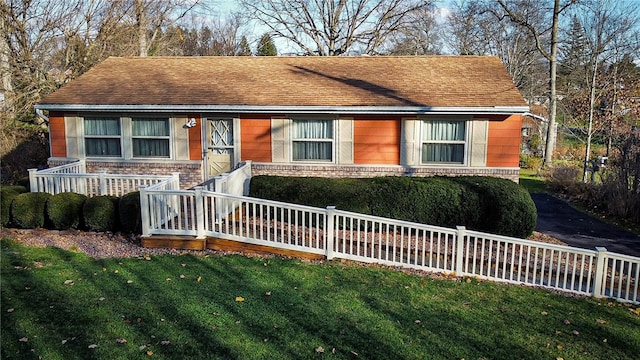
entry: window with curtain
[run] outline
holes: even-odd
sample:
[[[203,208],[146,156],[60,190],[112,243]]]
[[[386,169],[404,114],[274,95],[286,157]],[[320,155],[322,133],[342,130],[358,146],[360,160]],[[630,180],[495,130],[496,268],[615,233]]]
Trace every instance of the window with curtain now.
[[[133,157],[159,157],[166,158],[170,157],[170,133],[169,120],[166,118],[132,118],[132,141]]]
[[[466,137],[466,122],[462,121],[449,121],[438,120],[434,121],[423,121],[423,128],[422,153],[422,163],[446,163],[463,164],[465,151]]]
[[[299,120],[293,119],[292,147],[293,161],[333,161],[333,142],[334,135],[333,124],[333,120],[316,119],[308,120]]]
[[[119,117],[84,117],[85,152],[86,156],[111,157],[120,157],[122,153],[121,146],[121,125]]]

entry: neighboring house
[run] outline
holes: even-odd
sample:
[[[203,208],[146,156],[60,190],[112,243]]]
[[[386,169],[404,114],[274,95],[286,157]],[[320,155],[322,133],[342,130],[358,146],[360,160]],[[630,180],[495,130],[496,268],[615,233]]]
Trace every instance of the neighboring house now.
[[[544,144],[543,141],[546,137],[547,128],[549,115],[545,107],[541,105],[535,104],[530,106],[529,115],[523,117],[522,124],[522,153],[530,155],[541,156]]]
[[[85,158],[88,171],[104,170],[115,173],[160,174],[180,172],[182,187],[189,187],[233,168],[242,161],[252,160],[253,175],[360,177],[396,175],[428,176],[435,175],[490,175],[517,180],[521,133],[521,114],[529,109],[498,57],[474,56],[363,57],[161,57],[109,58],[57,91],[43,98],[35,109],[48,111],[51,148],[50,166]]]

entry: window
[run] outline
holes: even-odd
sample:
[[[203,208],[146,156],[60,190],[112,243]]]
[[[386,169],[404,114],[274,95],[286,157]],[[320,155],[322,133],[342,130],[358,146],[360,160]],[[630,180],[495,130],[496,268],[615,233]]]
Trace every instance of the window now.
[[[85,149],[86,156],[115,157],[119,157],[122,155],[121,148],[121,130],[120,119],[116,117],[88,117],[84,119]]]
[[[132,141],[133,157],[159,157],[166,158],[170,157],[170,153],[169,149],[170,139],[169,120],[166,118],[132,118]]]
[[[423,128],[422,153],[422,163],[450,163],[463,164],[465,157],[466,127],[466,123],[462,121],[435,120],[437,121],[423,121]]]
[[[293,153],[293,161],[304,161],[308,160],[317,161],[333,161],[333,142],[334,135],[333,124],[333,120],[314,119],[312,120],[293,120],[293,132],[292,139]]]

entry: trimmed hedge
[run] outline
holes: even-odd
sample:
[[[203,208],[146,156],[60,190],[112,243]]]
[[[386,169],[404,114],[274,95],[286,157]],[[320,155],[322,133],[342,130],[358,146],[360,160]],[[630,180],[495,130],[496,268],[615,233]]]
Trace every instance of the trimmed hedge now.
[[[85,195],[69,192],[55,194],[47,201],[46,210],[47,217],[52,228],[57,230],[78,229],[82,226],[82,212],[83,206],[87,198]]]
[[[82,212],[83,216],[83,220],[86,228],[91,231],[102,232],[108,231],[113,232],[119,230],[118,213],[118,208],[119,198],[114,196],[108,196],[97,196],[89,198],[85,201]]]
[[[141,234],[142,230],[141,221],[140,192],[136,191],[123,195],[120,199],[118,207],[120,226],[121,231],[125,233],[130,233]]]
[[[46,223],[45,208],[47,200],[53,195],[47,193],[38,192],[34,193],[24,193],[16,195],[11,203],[10,210],[10,220],[11,224],[19,228],[24,228],[28,229],[33,228],[39,228],[44,227]]]
[[[479,221],[473,228],[481,231],[522,238],[526,238],[534,231],[537,220],[537,210],[531,196],[525,188],[509,180],[489,177],[461,177],[452,179],[476,192],[480,198],[480,207],[478,208],[480,216]]]
[[[250,196],[267,199],[319,207],[333,205],[343,210],[427,224],[449,227],[461,225],[471,229],[504,235],[525,238],[531,234],[535,227],[537,215],[535,206],[529,194],[524,188],[509,180],[487,177],[467,177],[463,178],[445,177],[414,178],[404,177],[382,177],[366,179],[299,178],[268,176],[257,176],[252,178],[250,188]]]
[[[11,203],[16,196],[27,191],[25,187],[21,186],[2,186],[0,189],[0,203],[1,201],[0,210],[1,219],[0,221],[1,225],[6,227],[10,225],[10,207]]]

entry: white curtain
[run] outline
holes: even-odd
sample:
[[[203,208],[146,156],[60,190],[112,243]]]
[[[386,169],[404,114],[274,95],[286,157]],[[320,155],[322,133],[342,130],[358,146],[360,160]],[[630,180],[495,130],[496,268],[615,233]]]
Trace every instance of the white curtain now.
[[[464,163],[465,122],[461,121],[425,121],[423,124],[423,138],[422,161],[425,162]]]
[[[332,160],[333,120],[295,120],[293,124],[294,129],[293,133],[293,160]]]
[[[85,118],[84,121],[85,145],[85,152],[87,156],[121,156],[121,151],[120,140],[119,136],[121,135],[120,128],[120,122],[119,118],[93,117],[95,118]]]
[[[169,157],[169,121],[165,118],[132,118],[133,154],[134,157]]]

